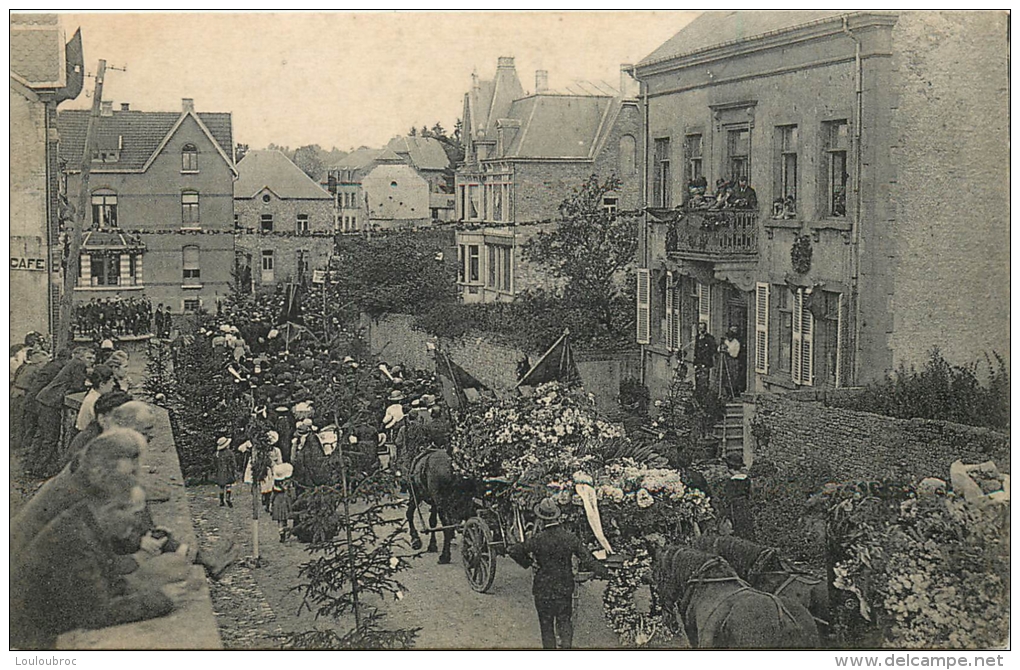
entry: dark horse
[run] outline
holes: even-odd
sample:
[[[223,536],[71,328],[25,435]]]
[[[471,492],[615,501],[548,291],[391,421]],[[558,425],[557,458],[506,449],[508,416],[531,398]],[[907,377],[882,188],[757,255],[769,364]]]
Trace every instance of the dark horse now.
[[[675,613],[693,647],[702,648],[819,648],[819,637],[810,613],[803,606],[754,589],[738,577],[735,571],[722,557],[686,547],[667,547],[654,552],[652,571],[653,590],[658,602],[667,613]]]
[[[421,549],[422,543],[414,524],[414,515],[421,503],[428,503],[430,508],[429,529],[437,528],[437,522],[442,525],[444,539],[439,564],[447,564],[451,562],[450,546],[457,525],[473,516],[475,487],[472,481],[454,473],[450,455],[444,449],[436,449],[423,453],[415,459],[406,477],[409,496],[406,516],[414,550]],[[427,552],[437,551],[436,532],[431,532]]]
[[[721,556],[732,566],[739,576],[757,589],[803,605],[813,616],[823,639],[828,637],[830,612],[828,587],[825,580],[798,569],[791,565],[774,549],[734,536],[706,536],[698,537],[693,543],[694,548]]]

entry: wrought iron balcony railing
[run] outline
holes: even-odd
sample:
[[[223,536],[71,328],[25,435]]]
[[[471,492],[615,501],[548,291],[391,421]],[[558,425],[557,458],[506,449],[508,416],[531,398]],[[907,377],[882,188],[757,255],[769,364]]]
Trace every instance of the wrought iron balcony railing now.
[[[699,258],[742,256],[755,256],[758,252],[758,213],[753,210],[734,210],[715,211],[699,210],[681,212],[677,218],[670,222],[666,244],[668,253]]]

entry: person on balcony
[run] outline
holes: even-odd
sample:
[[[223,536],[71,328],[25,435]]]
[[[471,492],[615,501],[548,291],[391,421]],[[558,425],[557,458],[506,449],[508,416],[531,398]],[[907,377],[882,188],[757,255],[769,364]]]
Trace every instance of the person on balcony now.
[[[758,200],[755,190],[749,186],[747,175],[740,175],[737,180],[737,186],[732,191],[729,201],[729,207],[735,209],[758,210]]]
[[[715,210],[728,209],[732,207],[731,203],[732,191],[732,183],[721,178],[716,180],[715,191],[716,189],[715,199],[708,209]]]
[[[708,209],[713,201],[705,195],[707,188],[707,180],[703,175],[697,178],[690,180],[688,186],[688,198],[684,208],[689,211]]]

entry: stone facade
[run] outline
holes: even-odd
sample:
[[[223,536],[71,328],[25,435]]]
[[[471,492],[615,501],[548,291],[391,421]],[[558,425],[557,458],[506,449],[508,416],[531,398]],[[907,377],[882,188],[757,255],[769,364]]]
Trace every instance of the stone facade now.
[[[431,224],[429,183],[411,166],[400,164],[380,164],[365,176],[361,181],[368,208],[369,226],[387,229],[408,228]]]
[[[313,271],[327,269],[334,247],[334,236],[328,232],[313,232],[302,234],[294,232],[284,232],[265,234],[259,232],[237,231],[233,237],[237,268],[250,268],[252,288],[269,287],[280,283],[312,281]]]
[[[524,291],[541,289],[558,292],[563,286],[564,281],[553,276],[541,265],[525,258],[524,245],[540,231],[553,229],[553,225],[494,226],[471,230],[457,231],[456,236],[458,267],[458,286],[464,303],[483,303],[513,300],[515,296]],[[477,251],[478,257],[478,274],[472,272],[472,257]],[[507,262],[510,267],[508,275],[504,266]]]
[[[669,152],[659,157],[649,148],[648,174],[668,174],[663,187],[670,210],[683,202],[695,161],[710,185],[734,171],[733,132],[745,131],[749,145],[744,158],[759,204],[753,227],[742,240],[751,251],[666,249],[669,226],[681,229],[696,217],[671,213],[648,217],[640,261],[650,272],[650,342],[645,348],[647,385],[664,390],[669,372],[682,353],[689,361],[697,322],[704,319],[718,339],[730,325],[737,325],[747,357],[747,390],[770,391],[863,384],[881,378],[901,364],[921,365],[936,345],[955,363],[971,362],[994,350],[1008,357],[1008,283],[988,280],[1008,265],[1008,200],[1001,166],[1006,164],[1006,16],[992,13],[904,12],[841,15],[665,60],[642,62],[635,70],[648,96],[648,143]],[[796,214],[789,219],[771,219],[771,202],[783,195],[784,152],[795,157]],[[834,207],[831,178],[846,163],[845,216]],[[811,248],[810,268],[794,268],[791,249],[799,237]],[[667,349],[667,290],[671,291],[679,341]],[[696,233],[711,241],[733,240],[732,216],[721,230]],[[692,140],[700,138],[701,154],[692,162]]]

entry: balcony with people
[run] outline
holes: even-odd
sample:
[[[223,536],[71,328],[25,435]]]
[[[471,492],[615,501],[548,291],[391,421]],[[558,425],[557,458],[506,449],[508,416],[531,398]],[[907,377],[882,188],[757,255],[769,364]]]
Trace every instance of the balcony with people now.
[[[665,211],[649,210],[653,216],[668,223],[669,227],[666,236],[666,250],[669,255],[680,259],[716,261],[725,260],[753,260],[758,254],[758,197],[743,175],[734,180],[717,179],[714,194],[707,194],[707,181],[703,176],[688,183],[688,197],[681,208]]]

